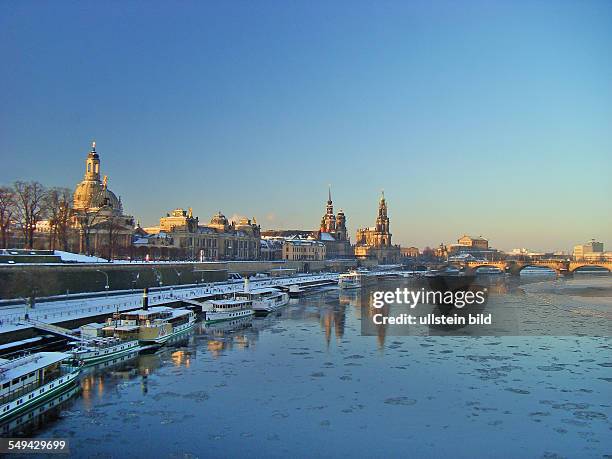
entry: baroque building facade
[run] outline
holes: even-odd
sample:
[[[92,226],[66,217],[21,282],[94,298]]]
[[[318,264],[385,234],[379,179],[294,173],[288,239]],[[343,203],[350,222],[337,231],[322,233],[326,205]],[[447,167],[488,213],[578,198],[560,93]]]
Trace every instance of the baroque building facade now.
[[[200,225],[198,217],[193,216],[192,209],[186,210],[178,208],[170,212],[164,217],[160,218],[159,226],[143,228],[144,233],[134,241],[138,258],[155,258],[202,260],[258,260],[261,256],[261,233],[260,228],[255,219],[241,218],[237,221],[231,222],[220,212],[214,215],[208,224]]]
[[[132,240],[134,232],[134,217],[124,214],[121,200],[108,187],[108,176],[101,177],[101,166],[100,157],[96,150],[96,144],[94,140],[85,162],[85,172],[84,179],[76,186],[73,196],[72,228],[78,236],[78,249],[80,253],[93,254],[110,259],[117,257],[126,257],[131,254]]]
[[[383,191],[379,202],[378,213],[375,226],[368,228],[361,228],[357,230],[355,250],[355,257],[359,259],[375,259],[382,264],[399,262],[400,258],[400,249],[399,245],[392,245],[392,235],[390,231],[390,220],[388,216],[388,207]]]

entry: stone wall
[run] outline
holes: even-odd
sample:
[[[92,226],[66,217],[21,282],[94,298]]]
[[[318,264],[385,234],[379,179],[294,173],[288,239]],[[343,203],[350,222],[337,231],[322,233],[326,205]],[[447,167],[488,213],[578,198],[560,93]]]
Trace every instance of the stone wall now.
[[[228,272],[236,272],[244,276],[284,269],[295,270],[300,273],[332,272],[342,272],[358,266],[370,267],[376,265],[376,260],[348,260],[298,261],[241,261],[189,263],[174,262],[162,263],[151,262],[147,263],[56,264],[40,265],[0,265],[0,299],[28,298],[31,296],[44,297],[69,293],[98,292],[105,290],[107,275],[110,290],[140,289],[147,287],[163,286],[221,281],[226,280]]]
[[[31,296],[42,297],[72,293],[104,291],[108,279],[110,290],[139,289],[164,285],[189,284],[203,282],[223,281],[227,279],[227,267],[225,263],[103,263],[101,264],[23,265],[0,266],[0,299],[27,298]]]

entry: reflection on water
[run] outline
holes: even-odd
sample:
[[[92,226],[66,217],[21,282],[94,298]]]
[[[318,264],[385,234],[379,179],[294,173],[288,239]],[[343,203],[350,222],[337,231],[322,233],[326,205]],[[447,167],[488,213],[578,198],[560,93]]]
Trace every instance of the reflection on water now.
[[[71,403],[71,399],[81,391],[79,384],[75,384],[48,400],[19,415],[0,424],[0,430],[3,437],[21,436],[30,437],[35,434],[39,430],[53,424],[57,420],[59,419],[63,410],[69,409]]]
[[[369,292],[328,290],[293,301],[277,315],[209,326],[199,323],[192,333],[158,350],[103,368],[95,368],[81,378],[81,395],[69,399],[60,415],[42,420],[16,434],[44,438],[69,437],[72,451],[80,456],[188,457],[205,456],[271,457],[352,456],[398,456],[404,450],[416,457],[449,456],[455,457],[494,456],[500,451],[509,457],[599,457],[610,452],[610,338],[568,337],[389,337],[383,328],[377,337],[360,336],[361,306],[369,303]],[[610,311],[610,296],[597,296],[610,286],[610,276],[599,281],[609,286],[581,285],[584,279],[556,279],[535,283],[503,278],[485,282],[499,299],[533,309],[566,287],[562,298]]]

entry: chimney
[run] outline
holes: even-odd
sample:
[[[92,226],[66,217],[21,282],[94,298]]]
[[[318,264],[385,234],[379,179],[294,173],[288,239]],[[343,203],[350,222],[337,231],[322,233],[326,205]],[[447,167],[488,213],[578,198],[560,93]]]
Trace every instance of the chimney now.
[[[148,288],[144,288],[143,290],[142,305],[142,309],[144,310],[148,310]]]

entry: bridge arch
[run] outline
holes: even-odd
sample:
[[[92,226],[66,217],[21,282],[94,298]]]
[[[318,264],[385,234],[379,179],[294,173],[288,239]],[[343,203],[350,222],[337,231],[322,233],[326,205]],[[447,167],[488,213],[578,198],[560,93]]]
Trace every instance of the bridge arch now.
[[[488,263],[485,263],[473,265],[469,265],[469,269],[470,269],[474,272],[480,268],[497,268],[501,270],[501,271],[505,273],[508,267],[509,266],[505,263],[499,263],[492,262]]]
[[[569,272],[573,273],[578,271],[583,268],[588,267],[594,267],[601,268],[609,273],[612,272],[611,267],[603,263],[602,264],[590,263],[581,263],[577,265],[572,264],[569,269]]]
[[[560,275],[561,271],[558,264],[534,263],[525,262],[524,264],[516,265],[515,270],[516,274],[520,274],[525,268],[546,268]]]

